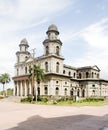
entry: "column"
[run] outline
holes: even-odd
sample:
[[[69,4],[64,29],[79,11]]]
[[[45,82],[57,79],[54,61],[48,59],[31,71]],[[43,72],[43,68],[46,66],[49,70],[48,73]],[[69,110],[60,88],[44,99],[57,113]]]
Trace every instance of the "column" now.
[[[20,96],[23,96],[23,91],[22,84],[22,80],[20,83]]]
[[[16,82],[17,92],[17,96],[19,96],[19,81]]]
[[[14,87],[13,92],[13,96],[16,96],[16,86],[17,88],[16,83],[14,80]]]
[[[29,80],[29,93],[31,96],[32,92],[32,87],[31,89],[32,85],[31,87],[31,82]]]
[[[24,80],[24,84],[25,90],[25,95],[23,96],[27,96],[27,87],[26,80]]]

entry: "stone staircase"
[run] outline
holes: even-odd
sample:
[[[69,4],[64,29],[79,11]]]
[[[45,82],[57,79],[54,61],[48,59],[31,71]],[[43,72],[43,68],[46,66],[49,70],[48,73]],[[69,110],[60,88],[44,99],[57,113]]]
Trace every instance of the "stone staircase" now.
[[[8,96],[10,97],[6,97],[0,100],[0,101],[5,102],[20,102],[20,101],[22,97],[16,96]]]

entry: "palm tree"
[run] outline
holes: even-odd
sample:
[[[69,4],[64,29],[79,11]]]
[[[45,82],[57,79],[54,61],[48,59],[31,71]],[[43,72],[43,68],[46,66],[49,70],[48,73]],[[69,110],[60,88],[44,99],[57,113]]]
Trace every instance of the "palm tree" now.
[[[44,70],[39,67],[41,66],[37,65],[34,65],[34,68],[30,68],[29,71],[30,72],[30,76],[32,76],[32,80],[35,80],[38,86],[36,88],[36,92],[35,97],[36,95],[36,102],[37,100],[37,89],[39,86],[40,82],[44,80]],[[34,84],[32,84],[32,88],[33,92],[32,90],[32,96],[34,96]],[[32,71],[33,70],[35,71]],[[33,82],[32,81],[32,83],[33,83]]]
[[[0,83],[4,84],[3,85],[3,94],[4,96],[4,92],[5,84],[10,82],[10,77],[8,73],[5,73],[1,75],[0,78]]]

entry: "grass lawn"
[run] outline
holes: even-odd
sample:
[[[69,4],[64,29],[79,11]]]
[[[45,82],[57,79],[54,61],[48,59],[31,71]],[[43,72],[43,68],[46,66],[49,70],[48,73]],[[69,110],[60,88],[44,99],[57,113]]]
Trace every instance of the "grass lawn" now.
[[[64,105],[62,106],[66,105],[77,106],[99,106],[108,105],[108,100],[105,100],[105,101],[91,102],[80,102],[66,101],[58,102],[57,105]]]
[[[76,102],[72,100],[65,100],[67,101],[63,100],[64,101],[60,100],[56,101],[58,100],[47,100],[47,98],[42,98],[41,101],[36,101],[38,102],[34,101],[33,100],[32,104],[47,105],[51,105],[64,106],[80,106],[78,107],[83,106],[99,106],[108,105],[108,100],[106,100],[103,98],[87,98],[83,100],[76,101]],[[31,98],[24,98],[26,99],[22,99],[22,103],[31,103]]]
[[[108,105],[108,100],[104,100],[106,101],[102,101],[94,102],[96,101],[92,102],[78,102],[68,101],[64,101],[58,102],[53,104],[53,103],[46,102],[36,101],[38,102],[33,101],[33,104],[44,105],[50,105],[63,106],[74,106],[78,107],[83,106],[99,106]],[[27,103],[27,102],[26,101],[26,103]]]

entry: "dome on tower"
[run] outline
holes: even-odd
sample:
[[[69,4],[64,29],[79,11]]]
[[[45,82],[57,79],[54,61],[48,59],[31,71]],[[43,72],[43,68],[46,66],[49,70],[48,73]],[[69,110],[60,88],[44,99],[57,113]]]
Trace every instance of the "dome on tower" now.
[[[26,38],[25,38],[21,40],[20,45],[20,46],[23,45],[30,46],[28,44],[28,40],[27,42]]]
[[[48,31],[58,31],[57,26],[53,24],[48,27]]]
[[[55,24],[51,24],[48,28],[48,31],[46,32],[47,34],[52,31],[55,32],[57,33],[55,34],[59,34],[57,26]]]
[[[26,38],[25,38],[21,40],[21,44],[28,44],[28,40],[27,42]]]

